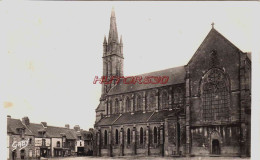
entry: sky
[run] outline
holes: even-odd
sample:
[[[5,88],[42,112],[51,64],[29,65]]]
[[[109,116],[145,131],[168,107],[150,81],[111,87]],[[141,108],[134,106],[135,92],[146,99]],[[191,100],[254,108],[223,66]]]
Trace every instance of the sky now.
[[[7,3],[8,7],[1,7],[1,13],[6,17],[5,21],[7,26],[5,31],[6,37],[6,47],[1,55],[0,69],[1,73],[0,86],[0,101],[3,106],[3,113],[19,119],[27,115],[32,123],[46,122],[51,126],[77,125],[86,130],[93,127],[95,120],[95,110],[98,105],[101,92],[101,85],[92,83],[95,76],[102,76],[102,46],[104,35],[108,36],[111,10],[114,5],[119,36],[122,35],[124,46],[124,75],[134,75],[184,65],[188,62],[212,27],[210,23],[215,22],[214,28],[244,52],[253,51],[256,21],[256,2],[23,2],[17,1],[15,5]]]

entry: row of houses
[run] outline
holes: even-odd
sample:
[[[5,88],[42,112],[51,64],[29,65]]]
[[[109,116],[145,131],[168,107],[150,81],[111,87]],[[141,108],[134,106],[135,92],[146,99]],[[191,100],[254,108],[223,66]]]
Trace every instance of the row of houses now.
[[[79,125],[77,125],[72,128],[67,124],[64,127],[48,126],[46,122],[36,123],[30,123],[29,117],[23,117],[22,120],[18,119],[11,118],[11,116],[7,116],[7,140],[8,160],[31,159],[36,159],[40,157],[57,157],[76,156],[93,155],[93,128],[88,131],[81,129]]]

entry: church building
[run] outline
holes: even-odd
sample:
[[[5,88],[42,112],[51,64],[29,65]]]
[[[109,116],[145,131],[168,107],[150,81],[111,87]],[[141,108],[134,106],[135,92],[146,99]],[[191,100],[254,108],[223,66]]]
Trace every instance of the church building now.
[[[238,156],[245,157],[250,156],[251,106],[251,53],[247,53],[243,52],[233,44],[220,33],[213,26],[188,63],[182,66],[167,69],[144,74],[137,76],[166,76],[170,78],[166,84],[142,84],[138,83],[126,84],[121,81],[117,84],[114,80],[111,84],[102,83],[102,94],[100,98],[100,103],[96,109],[95,136],[94,154],[97,156],[211,156]],[[115,76],[119,77],[124,76],[124,57],[122,36],[119,41],[115,13],[112,9],[110,21],[110,27],[108,39],[104,38],[103,47],[103,76]]]

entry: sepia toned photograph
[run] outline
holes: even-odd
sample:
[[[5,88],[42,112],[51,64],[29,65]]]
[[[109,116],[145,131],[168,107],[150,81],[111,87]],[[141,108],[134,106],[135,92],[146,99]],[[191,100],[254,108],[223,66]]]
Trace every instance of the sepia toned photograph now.
[[[8,142],[2,144],[4,148],[0,155],[1,159],[14,160],[63,160],[114,159],[156,159],[193,160],[253,159],[252,154],[252,115],[254,109],[252,101],[252,87],[254,48],[254,34],[256,2],[116,2],[60,2],[26,1],[3,8],[1,12],[7,17],[8,28],[6,29],[7,45],[6,50],[2,56],[3,61],[1,69],[3,77],[0,84],[1,94],[3,131],[1,130]]]

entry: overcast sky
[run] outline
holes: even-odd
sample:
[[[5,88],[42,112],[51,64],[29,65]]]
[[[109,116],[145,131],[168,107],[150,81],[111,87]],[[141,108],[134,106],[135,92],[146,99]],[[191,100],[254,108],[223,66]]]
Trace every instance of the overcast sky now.
[[[255,24],[255,2],[137,2],[17,2],[17,4],[0,10],[7,17],[7,45],[6,52],[2,54],[1,73],[0,85],[1,101],[5,108],[4,112],[15,118],[29,117],[31,122],[37,123],[45,121],[50,125],[61,126],[69,123],[72,127],[77,124],[86,129],[93,127],[95,119],[95,110],[98,105],[101,92],[101,85],[93,84],[94,76],[102,76],[102,46],[104,35],[108,35],[111,10],[113,5],[115,8],[116,18],[119,36],[123,35],[125,63],[124,67],[125,75],[132,75],[184,65],[188,62],[210,30],[213,21],[217,30],[244,52],[252,51],[253,38],[254,32],[252,28]]]

